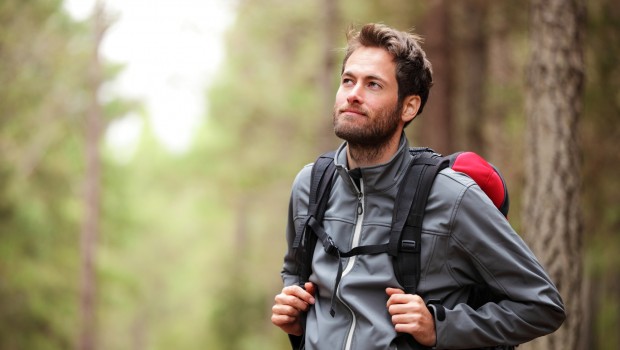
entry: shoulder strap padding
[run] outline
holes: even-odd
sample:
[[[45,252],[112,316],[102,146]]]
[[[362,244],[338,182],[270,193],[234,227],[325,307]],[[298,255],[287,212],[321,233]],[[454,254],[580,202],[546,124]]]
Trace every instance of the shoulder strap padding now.
[[[308,215],[300,224],[296,229],[296,235],[293,242],[293,246],[299,279],[299,283],[302,284],[307,281],[312,271],[312,258],[317,240],[317,235],[306,231],[312,228],[308,224],[310,221],[321,222],[325,213],[335,171],[335,167],[334,160],[335,152],[331,151],[319,156],[312,167],[310,188],[309,193]]]
[[[406,293],[415,294],[421,270],[420,265],[421,239],[422,226],[427,200],[436,175],[444,168],[448,166],[448,160],[430,151],[414,152],[414,157],[410,166],[406,173],[397,196],[393,215],[392,228],[388,252],[395,257],[394,266],[396,277],[404,288]]]

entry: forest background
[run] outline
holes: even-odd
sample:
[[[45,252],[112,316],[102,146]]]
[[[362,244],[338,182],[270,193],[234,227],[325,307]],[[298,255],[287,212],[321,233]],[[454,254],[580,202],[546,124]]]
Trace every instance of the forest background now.
[[[225,36],[226,52],[215,80],[203,95],[209,106],[187,152],[169,152],[153,134],[143,102],[123,96],[101,98],[100,89],[122,72],[122,62],[102,61],[97,50],[107,27],[115,24],[96,14],[81,22],[68,15],[59,0],[1,0],[0,7],[0,349],[288,349],[287,337],[268,320],[274,295],[282,288],[279,273],[285,248],[284,233],[290,185],[298,170],[321,153],[339,145],[331,130],[331,109],[348,25],[379,21],[404,30],[414,28],[427,39],[424,46],[434,66],[436,83],[426,110],[406,131],[414,145],[426,145],[445,153],[461,150],[475,150],[500,168],[507,178],[511,199],[510,222],[534,246],[537,232],[524,232],[524,183],[527,176],[526,97],[532,77],[527,75],[531,46],[531,7],[526,1],[297,0],[235,0],[234,19]],[[577,349],[620,349],[620,156],[616,146],[620,136],[620,7],[614,0],[589,0],[583,20],[585,71],[583,103],[575,128],[581,161],[573,171],[581,177],[581,192],[575,204],[583,218],[578,255],[563,257],[564,268],[582,270],[580,302],[584,307]],[[145,125],[132,158],[119,160],[103,141],[107,126],[130,115],[139,115]]]

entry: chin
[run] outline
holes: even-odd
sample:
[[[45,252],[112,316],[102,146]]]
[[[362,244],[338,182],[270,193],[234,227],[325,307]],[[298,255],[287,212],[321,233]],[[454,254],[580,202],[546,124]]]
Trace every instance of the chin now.
[[[354,127],[349,126],[335,125],[334,130],[336,136],[346,141],[357,140],[365,138],[365,132],[364,128]]]

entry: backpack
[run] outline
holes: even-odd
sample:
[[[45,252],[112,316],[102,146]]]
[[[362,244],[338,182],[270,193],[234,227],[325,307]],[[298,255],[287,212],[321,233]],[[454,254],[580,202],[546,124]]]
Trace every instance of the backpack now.
[[[509,206],[509,201],[506,183],[498,170],[480,156],[472,152],[458,152],[445,157],[428,148],[409,148],[413,158],[402,181],[395,201],[389,242],[385,244],[358,246],[346,252],[341,251],[322,227],[322,223],[333,181],[335,176],[334,151],[320,155],[312,167],[308,214],[296,229],[296,235],[292,245],[299,278],[299,283],[302,287],[312,273],[312,258],[317,241],[321,242],[326,253],[338,258],[339,265],[333,293],[330,314],[334,316],[335,295],[343,270],[341,258],[357,255],[389,254],[392,258],[396,278],[404,288],[405,293],[416,294],[421,271],[420,262],[422,224],[427,201],[434,179],[441,170],[448,167],[468,175],[476,182],[503,214],[507,217]],[[482,286],[472,286],[467,304],[475,309],[487,302],[500,300],[489,289]],[[407,336],[407,340],[414,349],[423,349],[411,336]],[[497,347],[492,349],[511,349],[514,347]],[[293,343],[294,349],[299,339]]]

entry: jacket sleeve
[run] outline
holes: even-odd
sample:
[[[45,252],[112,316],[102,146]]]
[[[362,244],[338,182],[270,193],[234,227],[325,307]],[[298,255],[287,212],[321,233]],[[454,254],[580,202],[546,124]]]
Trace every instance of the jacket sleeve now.
[[[292,246],[296,233],[296,227],[307,213],[307,207],[309,188],[311,169],[312,164],[309,164],[300,171],[293,183],[289,204],[288,215],[286,227],[286,233],[287,249],[284,257],[284,261],[281,274],[284,286],[288,286],[299,283],[297,273],[297,266],[293,252]]]
[[[500,345],[514,345],[523,343],[556,330],[563,322],[566,316],[563,303],[558,291],[543,268],[529,248],[513,229],[501,213],[495,208],[477,185],[465,186],[458,199],[451,220],[451,230],[448,257],[448,269],[453,278],[463,287],[476,283],[489,286],[493,292],[501,296],[501,301],[487,303],[475,310],[465,303],[458,304],[451,308],[436,311],[437,348],[467,348]],[[444,307],[434,305],[435,309]]]

